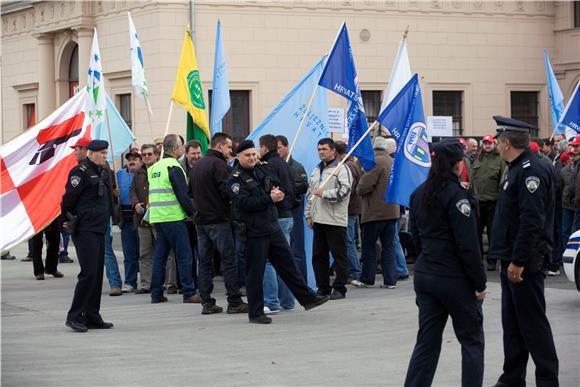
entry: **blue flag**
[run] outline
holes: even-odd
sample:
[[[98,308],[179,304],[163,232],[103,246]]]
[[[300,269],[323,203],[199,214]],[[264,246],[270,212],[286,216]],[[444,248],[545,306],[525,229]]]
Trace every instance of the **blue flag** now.
[[[300,123],[322,72],[324,61],[324,56],[314,67],[278,104],[274,109],[257,127],[247,138],[256,143],[263,134],[285,135],[291,143],[294,138]],[[328,124],[328,107],[326,91],[320,88],[317,92],[300,136],[300,144],[294,148],[292,157],[303,165],[308,175],[320,161],[317,155],[317,143],[321,138],[329,137]],[[308,284],[313,289],[317,289],[311,260],[313,233],[304,224],[295,226],[304,228],[304,240],[306,259],[308,271]]]
[[[218,19],[216,34],[214,65],[213,86],[211,106],[211,110],[210,129],[211,135],[222,131],[222,122],[223,118],[230,109],[231,104],[230,99],[229,85],[227,69],[221,35],[221,24]]]
[[[580,81],[579,81],[564,111],[561,118],[560,123],[566,126],[566,139],[580,134],[580,94],[577,92],[580,87]]]
[[[99,139],[108,141],[111,146],[112,142],[113,147],[108,155],[108,161],[112,162],[114,154],[115,159],[119,157],[136,140],[131,130],[126,123],[107,94],[105,93],[107,114],[109,115],[108,120],[106,119],[92,131],[92,135],[93,139]],[[112,140],[110,138],[107,123],[110,123]]]
[[[347,114],[347,126],[349,133],[347,152],[355,145],[368,130],[368,125],[365,114],[364,108],[348,34],[346,23],[343,23],[326,63],[319,81],[319,85],[340,95],[349,101],[349,106]],[[371,138],[367,135],[362,141],[352,154],[358,158],[364,169],[368,171],[376,165]]]
[[[380,114],[377,119],[394,137],[398,145],[390,177],[389,186],[385,196],[385,201],[409,207],[410,196],[415,189],[426,180],[431,164],[427,134],[422,101],[422,97],[417,74],[415,74],[385,109]]]
[[[554,135],[563,134],[566,127],[558,123],[564,110],[564,98],[550,63],[546,50],[544,49],[545,64],[548,87],[548,91],[550,104],[552,123],[552,129]]]

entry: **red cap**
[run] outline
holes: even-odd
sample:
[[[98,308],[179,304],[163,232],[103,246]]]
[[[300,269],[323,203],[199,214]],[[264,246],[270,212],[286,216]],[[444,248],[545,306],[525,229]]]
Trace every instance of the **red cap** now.
[[[566,151],[561,154],[559,159],[562,164],[563,162],[563,164],[568,162],[570,158],[570,154],[574,151],[571,150],[567,150],[569,151]]]
[[[532,152],[536,154],[539,153],[539,146],[537,142],[531,141],[529,144],[529,146]]]
[[[74,149],[77,147],[82,147],[87,148],[88,145],[91,141],[91,139],[83,137],[84,138],[80,138],[75,145],[71,146],[72,149]]]
[[[580,136],[576,136],[572,141],[569,145],[572,146],[576,146],[580,145]]]
[[[484,136],[483,135],[482,142],[487,142],[494,143],[494,136],[490,134],[488,134]]]

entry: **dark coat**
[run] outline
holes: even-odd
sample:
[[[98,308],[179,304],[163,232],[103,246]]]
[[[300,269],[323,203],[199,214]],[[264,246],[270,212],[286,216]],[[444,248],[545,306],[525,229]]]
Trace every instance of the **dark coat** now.
[[[295,194],[294,193],[295,179],[289,165],[280,157],[277,151],[270,151],[261,158],[262,164],[274,181],[278,181],[279,186],[278,188],[285,194],[284,199],[280,202],[276,203],[279,218],[292,218],[292,211]]]

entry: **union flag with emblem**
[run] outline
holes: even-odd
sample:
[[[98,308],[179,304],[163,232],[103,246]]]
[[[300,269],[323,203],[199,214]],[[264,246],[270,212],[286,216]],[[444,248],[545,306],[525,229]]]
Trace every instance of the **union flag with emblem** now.
[[[90,126],[88,118],[83,111],[86,99],[86,91],[81,91],[54,112],[33,127],[0,147],[0,217],[3,225],[0,241],[0,251],[3,252],[33,236],[54,220],[60,214],[60,205],[69,171],[77,164],[72,146],[83,137],[90,138]]]

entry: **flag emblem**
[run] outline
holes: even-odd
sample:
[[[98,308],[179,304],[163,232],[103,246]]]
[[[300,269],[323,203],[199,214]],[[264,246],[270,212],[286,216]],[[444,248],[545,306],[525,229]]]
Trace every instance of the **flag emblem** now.
[[[200,81],[200,76],[198,70],[194,70],[189,73],[187,77],[189,93],[190,93],[190,100],[194,106],[200,109],[205,109],[205,104],[203,98],[203,93]]]
[[[404,148],[405,157],[410,161],[422,167],[430,167],[430,158],[429,153],[428,138],[425,124],[421,122],[417,122],[409,129],[409,133],[405,141]]]

